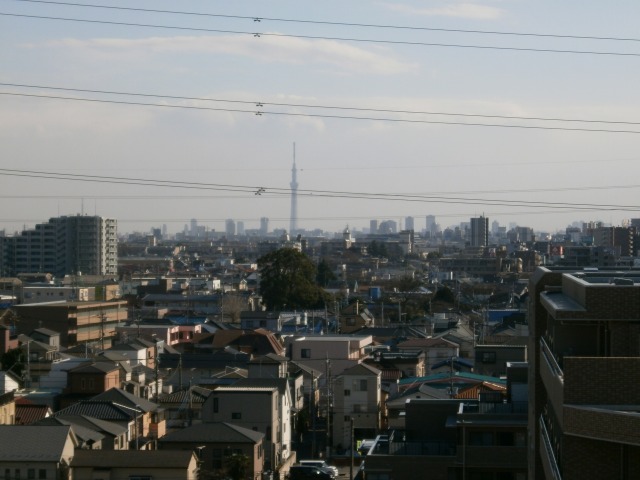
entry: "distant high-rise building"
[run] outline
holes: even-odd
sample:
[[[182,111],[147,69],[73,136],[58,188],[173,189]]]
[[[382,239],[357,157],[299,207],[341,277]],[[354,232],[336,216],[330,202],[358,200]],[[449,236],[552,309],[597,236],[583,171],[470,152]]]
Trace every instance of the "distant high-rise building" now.
[[[404,230],[414,230],[414,217],[410,216],[409,216],[405,218],[405,226]]]
[[[293,158],[292,175],[292,179],[290,184],[291,192],[291,203],[290,224],[289,231],[290,235],[295,235],[298,229],[297,222],[297,191],[298,187],[297,176],[297,172],[295,154],[295,144],[294,142],[293,151]]]
[[[492,235],[497,236],[499,231],[500,226],[498,221],[496,220],[494,220],[491,224],[491,231]]]
[[[96,216],[79,216],[52,217],[48,223],[39,224],[32,230],[25,230],[19,235],[0,238],[0,271],[3,276],[14,276],[20,273],[50,273],[57,277],[68,275],[117,275],[118,259],[117,220]]]
[[[426,218],[426,228],[427,232],[434,234],[436,230],[436,217],[433,215],[427,215]]]
[[[237,227],[237,235],[244,235],[245,233],[245,229],[244,222],[242,221],[238,221],[236,225]]]
[[[489,220],[487,217],[482,216],[480,217],[470,219],[470,245],[474,247],[484,246],[488,246]]]
[[[197,231],[198,223],[196,219],[191,219],[190,222],[190,227],[189,234],[194,237],[197,236]]]
[[[260,234],[263,235],[267,235],[269,231],[269,219],[266,217],[261,217],[260,222]]]
[[[378,233],[383,234],[397,233],[398,229],[397,228],[397,222],[396,222],[392,220],[387,220],[381,222],[378,229]]]
[[[370,234],[377,234],[378,232],[378,221],[376,220],[370,220]]]
[[[227,219],[225,223],[225,231],[227,236],[231,236],[231,237],[236,235],[236,224],[234,220],[232,219]]]

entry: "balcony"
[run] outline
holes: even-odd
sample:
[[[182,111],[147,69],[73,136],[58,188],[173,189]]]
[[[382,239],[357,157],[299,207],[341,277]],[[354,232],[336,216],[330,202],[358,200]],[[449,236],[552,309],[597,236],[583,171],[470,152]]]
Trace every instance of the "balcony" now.
[[[540,451],[541,461],[546,478],[550,480],[562,480],[562,478],[550,437],[543,418],[541,416],[539,420],[540,436]]]
[[[564,373],[557,361],[551,350],[543,338],[540,338],[540,366],[539,364],[540,375],[549,399],[553,405],[554,410],[559,413],[562,412],[562,408],[564,401]]]

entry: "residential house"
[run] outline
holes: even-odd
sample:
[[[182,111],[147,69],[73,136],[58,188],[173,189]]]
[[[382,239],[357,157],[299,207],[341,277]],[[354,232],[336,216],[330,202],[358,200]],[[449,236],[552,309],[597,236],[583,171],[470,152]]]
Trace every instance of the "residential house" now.
[[[34,425],[52,425],[71,426],[78,440],[78,448],[86,449],[107,450],[120,450],[129,448],[128,435],[128,428],[113,422],[98,419],[93,417],[81,415],[64,414],[45,418],[39,421]]]
[[[12,349],[18,348],[18,340],[16,335],[14,335],[12,329],[9,327],[4,325],[0,325],[0,354],[3,354]]]
[[[109,362],[88,362],[67,371],[67,387],[59,398],[60,408],[64,408],[80,400],[89,399],[112,388],[119,388],[121,385],[121,372],[120,367],[117,363]]]
[[[445,339],[436,337],[437,338],[411,339],[398,343],[397,348],[399,352],[414,352],[421,351],[425,353],[425,369],[428,373],[435,364],[447,359],[460,356],[459,346],[455,343]]]
[[[280,312],[262,311],[242,311],[240,314],[240,325],[242,329],[247,330],[261,328],[273,332],[281,332],[283,325],[283,319]]]
[[[329,334],[327,335],[310,335],[295,337],[289,337],[285,340],[288,356],[290,360],[310,367],[319,371],[326,371],[327,360],[331,363],[332,375],[337,375],[349,368],[363,361],[366,356],[366,349],[373,341],[371,335],[347,335]]]
[[[87,342],[96,342],[103,349],[108,348],[115,337],[115,327],[127,318],[128,305],[126,301],[114,301],[110,302],[67,302],[25,305],[18,305],[14,307],[20,319],[19,328],[21,332],[29,332],[42,327],[55,331],[60,332],[60,345],[64,347],[70,347]]]
[[[340,310],[338,323],[339,332],[343,334],[347,334],[355,332],[366,327],[370,327],[374,325],[374,316],[365,305],[361,304],[358,300],[356,302],[347,306]]]
[[[53,413],[51,407],[34,403],[26,398],[22,397],[17,399],[15,403],[15,425],[31,425],[45,418],[52,416]]]
[[[139,418],[141,421],[141,435],[154,442],[166,433],[166,422],[164,410],[155,403],[134,395],[124,390],[117,388],[113,388],[93,397],[93,401],[109,401],[115,404],[124,406],[135,412],[139,412]]]
[[[202,414],[204,423],[225,422],[251,429],[265,434],[265,448],[267,452],[266,467],[271,470],[288,461],[292,453],[291,446],[291,427],[292,423],[291,414],[291,407],[292,403],[287,379],[243,379],[230,386],[223,386],[216,388],[205,402]]]
[[[182,428],[202,423],[202,409],[205,402],[212,392],[212,389],[203,388],[196,385],[193,385],[186,389],[160,395],[158,401],[159,406],[164,410],[168,429],[177,428]]]
[[[0,472],[4,473],[4,478],[17,479],[26,479],[57,480],[66,476],[70,462],[74,455],[74,451],[78,444],[77,439],[71,427],[67,426],[34,426],[0,425]]]
[[[488,375],[498,377],[506,375],[508,362],[527,362],[527,349],[526,345],[490,345],[484,344],[475,346],[475,361],[474,372],[483,375]]]
[[[15,402],[14,391],[4,393],[0,393],[0,425],[11,425],[15,424],[15,414],[16,407]]]
[[[133,408],[104,400],[100,401],[96,400],[83,400],[54,413],[54,417],[60,417],[65,418],[70,415],[80,415],[86,417],[90,417],[114,423],[119,426],[125,428],[127,432],[126,440],[128,444],[129,448],[141,449],[146,447],[149,443],[148,439],[144,434],[143,426],[150,423],[144,421],[143,417],[146,413],[140,408]]]
[[[43,343],[55,348],[56,350],[60,350],[60,333],[56,331],[51,330],[47,328],[38,328],[34,330],[29,334],[30,338],[38,342]]]
[[[381,394],[381,371],[363,363],[354,366],[345,370],[335,378],[333,385],[334,412],[332,430],[333,446],[345,448],[349,445],[352,427],[356,438],[374,438],[382,427],[382,419],[386,416]]]
[[[265,461],[264,433],[230,423],[222,422],[211,423],[194,425],[168,434],[160,440],[159,445],[160,451],[183,450],[193,451],[199,448],[202,474],[214,476],[225,474],[228,460],[232,455],[245,455],[250,460],[245,478],[261,479]]]
[[[198,480],[198,460],[195,451],[185,451],[153,450],[147,451],[125,450],[80,450],[75,453],[70,465],[71,479],[76,480],[127,480],[142,479],[165,480]]]
[[[527,363],[511,364],[507,376],[507,397],[497,392],[487,392],[475,398],[461,399],[438,399],[427,394],[424,398],[413,398],[406,402],[406,423],[404,429],[392,430],[388,435],[378,436],[367,454],[363,473],[366,478],[375,478],[381,480],[414,480],[417,472],[428,472],[428,478],[437,480],[458,479],[527,479],[527,473],[527,396],[528,368]]]
[[[299,369],[290,369],[288,360],[286,357],[273,354],[268,354],[264,356],[254,357],[247,365],[248,378],[256,379],[263,378],[268,379],[283,378],[287,378],[290,391],[290,397],[292,401],[292,408],[298,410],[304,407],[304,377],[303,372]]]

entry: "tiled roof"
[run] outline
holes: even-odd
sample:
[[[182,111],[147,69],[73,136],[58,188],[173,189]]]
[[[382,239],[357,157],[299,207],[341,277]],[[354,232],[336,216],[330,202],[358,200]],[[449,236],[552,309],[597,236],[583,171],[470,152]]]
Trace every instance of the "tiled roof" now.
[[[97,418],[103,420],[125,422],[131,421],[135,416],[135,409],[109,401],[86,400],[88,401],[81,401],[55,413],[54,416],[69,415],[84,415]]]
[[[380,371],[378,369],[363,363],[360,363],[343,371],[341,376],[358,375],[379,375]]]
[[[204,403],[205,401],[212,392],[212,390],[195,386],[194,386],[187,390],[182,390],[161,396],[159,400],[160,405],[170,403],[174,404],[188,402],[190,396],[191,396],[190,401],[193,403]],[[191,395],[188,395],[190,391]]]
[[[76,436],[80,442],[91,442],[93,443],[101,441],[106,437],[103,434],[91,429],[69,421],[65,419],[56,417],[48,417],[37,422],[37,425],[41,426],[45,426],[49,425],[54,426],[56,425],[61,426],[71,426]]]
[[[468,387],[468,388],[461,390],[456,394],[455,398],[460,399],[478,399],[481,392],[486,392],[488,391],[501,392],[505,394],[507,390],[505,385],[500,385],[490,382],[482,382],[482,383]]]
[[[119,368],[118,364],[111,362],[95,362],[97,363],[84,364],[69,370],[70,373],[108,373],[118,369]]]
[[[71,426],[31,426],[9,425],[0,425],[0,462],[57,462],[61,460],[64,447],[68,437],[71,433]]]
[[[27,425],[32,424],[50,415],[51,415],[51,410],[48,405],[26,404],[16,402],[15,415],[15,424],[20,425]]]
[[[226,442],[235,443],[244,443],[248,442],[257,443],[261,441],[264,437],[262,433],[229,423],[221,422],[219,423],[207,423],[199,424],[169,433],[160,439],[160,442],[183,442],[222,443]]]
[[[131,408],[135,408],[140,407],[141,410],[145,412],[155,411],[158,409],[158,405],[143,398],[134,395],[121,389],[113,387],[105,392],[99,394],[92,398],[93,401],[109,401]]]
[[[191,451],[149,450],[76,450],[70,465],[73,468],[86,467],[103,468],[112,468],[113,466],[133,468],[162,469],[173,469],[186,470],[193,461],[195,454]]]

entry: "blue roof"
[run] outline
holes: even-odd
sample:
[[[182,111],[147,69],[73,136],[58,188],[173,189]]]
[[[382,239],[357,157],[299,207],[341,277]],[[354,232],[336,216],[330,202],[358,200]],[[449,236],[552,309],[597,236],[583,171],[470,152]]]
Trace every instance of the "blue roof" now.
[[[421,377],[412,377],[399,380],[399,385],[407,385],[421,383],[436,382],[440,380],[445,380],[450,378],[451,376],[449,372],[443,372]],[[471,380],[475,382],[488,382],[506,385],[506,380],[495,377],[465,372],[456,372],[452,375],[461,381],[465,380]]]

